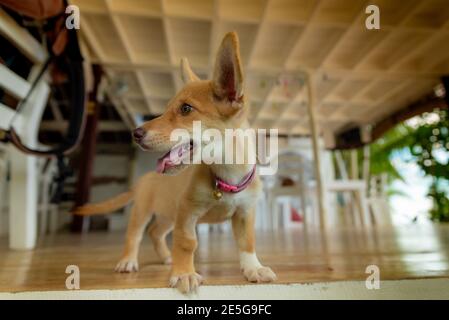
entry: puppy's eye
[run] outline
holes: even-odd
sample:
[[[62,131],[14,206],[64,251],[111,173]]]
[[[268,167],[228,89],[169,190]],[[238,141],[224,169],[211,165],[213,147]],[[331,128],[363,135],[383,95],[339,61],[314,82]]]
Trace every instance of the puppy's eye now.
[[[188,104],[183,104],[180,108],[181,115],[185,116],[189,114],[193,111],[193,107]]]

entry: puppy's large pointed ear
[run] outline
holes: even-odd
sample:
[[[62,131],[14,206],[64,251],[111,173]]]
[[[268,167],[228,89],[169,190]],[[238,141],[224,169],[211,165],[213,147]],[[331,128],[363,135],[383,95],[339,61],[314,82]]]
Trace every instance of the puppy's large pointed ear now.
[[[181,58],[181,76],[184,83],[186,83],[200,80],[198,76],[193,72],[187,59],[188,58]]]
[[[243,78],[240,57],[239,43],[237,35],[235,32],[230,32],[225,35],[217,54],[213,76],[213,89],[216,96],[221,99],[226,99],[231,102],[241,102],[243,95]]]

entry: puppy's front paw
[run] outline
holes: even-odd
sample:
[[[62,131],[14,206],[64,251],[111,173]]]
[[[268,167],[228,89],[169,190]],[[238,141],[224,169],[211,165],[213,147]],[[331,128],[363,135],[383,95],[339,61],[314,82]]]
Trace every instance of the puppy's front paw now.
[[[167,257],[163,259],[163,264],[167,265],[171,265],[172,263],[172,257],[170,256]]]
[[[137,272],[138,270],[139,269],[137,260],[122,258],[117,264],[115,268],[115,272],[126,273]]]
[[[246,279],[251,282],[271,282],[276,280],[277,278],[275,273],[269,267],[259,266],[261,267],[245,268],[243,269],[243,273]]]
[[[188,293],[195,292],[203,281],[203,277],[197,273],[193,272],[195,273],[182,274],[178,275],[173,275],[170,277],[169,284],[170,287],[177,288],[180,292],[184,293]]]

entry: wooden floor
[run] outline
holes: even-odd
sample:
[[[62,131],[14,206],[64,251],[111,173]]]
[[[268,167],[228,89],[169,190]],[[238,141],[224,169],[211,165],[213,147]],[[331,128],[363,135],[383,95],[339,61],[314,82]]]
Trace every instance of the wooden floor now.
[[[394,230],[388,229],[363,231],[359,230],[330,230],[324,238],[317,232],[309,231],[307,237],[302,229],[274,233],[268,232],[258,234],[258,251],[261,261],[272,268],[277,274],[279,279],[278,283],[302,283],[343,280],[366,280],[365,268],[372,264],[379,266],[382,280],[449,277],[449,226],[441,226],[427,227],[414,225]],[[140,272],[135,274],[117,274],[112,271],[120,255],[124,237],[124,233],[98,233],[80,236],[67,234],[44,238],[35,251],[11,251],[7,249],[6,239],[0,239],[0,292],[40,291],[45,290],[65,290],[66,270],[67,265],[76,265],[80,268],[82,289],[154,288],[167,286],[170,267],[160,264],[148,239],[144,240],[140,256]],[[198,272],[205,276],[205,285],[236,284],[246,284],[239,270],[237,250],[229,233],[217,234],[200,235],[196,264]]]

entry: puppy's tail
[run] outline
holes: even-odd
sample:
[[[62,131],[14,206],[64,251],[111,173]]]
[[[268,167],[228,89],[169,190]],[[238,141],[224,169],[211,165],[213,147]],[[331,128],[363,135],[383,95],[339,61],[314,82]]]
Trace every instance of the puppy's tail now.
[[[76,215],[86,216],[104,214],[109,213],[113,211],[121,208],[128,204],[133,199],[133,195],[132,191],[128,191],[120,194],[115,197],[99,203],[85,205],[76,208],[71,212]]]

